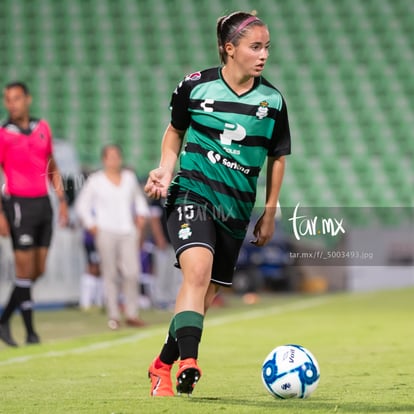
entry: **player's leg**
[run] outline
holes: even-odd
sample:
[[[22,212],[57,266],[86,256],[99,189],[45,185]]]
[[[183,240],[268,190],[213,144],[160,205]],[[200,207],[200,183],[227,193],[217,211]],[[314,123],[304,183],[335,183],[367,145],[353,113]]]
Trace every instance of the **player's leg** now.
[[[32,303],[31,293],[32,283],[32,279],[34,275],[34,267],[35,249],[30,249],[24,250],[14,249],[14,257],[16,277],[12,291],[7,304],[0,319],[0,338],[7,344],[11,346],[17,346],[10,333],[9,321],[16,309],[20,309],[22,313],[28,339],[34,332],[31,315]]]
[[[213,258],[211,250],[204,247],[196,246],[185,250],[179,257],[180,264],[183,274],[183,282],[177,296],[175,314],[170,324],[166,340],[160,354],[151,364],[148,373],[152,383],[151,396],[174,396],[170,375],[173,364],[180,356],[180,364],[177,374],[177,392],[191,394],[194,386],[201,376],[201,371],[197,364],[198,350],[203,328],[204,310],[204,299],[209,288],[209,282],[211,273]]]
[[[20,251],[20,269],[22,275],[30,275],[31,284],[29,287],[25,301],[20,306],[20,310],[27,333],[26,344],[35,344],[40,342],[40,338],[35,331],[33,317],[33,305],[31,289],[33,284],[45,273],[47,256],[52,237],[52,225],[53,213],[50,201],[48,197],[41,197],[22,202],[22,211],[24,215],[23,228],[31,226],[33,241],[33,249],[27,249],[31,256],[26,256],[23,251]],[[16,265],[19,260],[16,256]]]
[[[46,262],[49,248],[45,246],[41,247],[38,247],[34,249],[34,271],[32,279],[33,281],[34,282],[41,277],[44,273],[46,269]]]
[[[204,313],[205,315],[208,309],[209,309],[217,295],[220,289],[220,285],[219,285],[215,283],[210,283],[209,287],[205,296],[204,303]]]
[[[16,280],[16,287],[19,293],[19,307],[26,331],[26,343],[31,344],[39,343],[40,341],[39,337],[35,331],[33,320],[33,312],[32,287],[35,281],[44,271],[47,252],[47,248],[33,248],[26,250],[15,250]]]
[[[191,247],[182,252],[179,258],[183,274],[183,282],[181,287],[177,296],[175,312],[175,327],[178,346],[181,360],[177,375],[177,392],[182,393],[191,394],[195,385],[201,376],[201,371],[197,364],[199,344],[202,336],[205,306],[205,298],[209,288],[213,261],[213,254],[211,250],[205,247]]]
[[[22,312],[31,313],[31,293],[32,281],[35,275],[35,233],[33,223],[33,214],[35,211],[27,200],[18,200],[8,198],[4,203],[6,215],[9,224],[13,247],[16,279],[8,302],[0,318],[0,338],[8,345],[13,346],[17,345],[11,335],[10,330],[9,321],[16,309],[20,309]],[[27,325],[24,317],[28,339],[34,331],[29,316]]]
[[[180,356],[180,347],[183,353],[182,358],[189,355],[197,356],[204,315],[204,297],[208,289],[211,270],[214,246],[214,225],[211,220],[206,220],[205,214],[193,214],[193,220],[184,220],[181,213],[185,210],[185,206],[177,206],[169,212],[167,221],[169,234],[181,267],[186,276],[182,278],[182,283],[177,295],[175,313],[171,321],[166,339],[160,354],[151,365],[148,372],[152,383],[151,390],[151,395],[173,395],[170,374],[172,365]],[[196,254],[200,253],[199,259],[195,260],[192,252]],[[163,384],[168,385],[160,389]],[[190,251],[184,255],[186,250]]]
[[[14,284],[8,300],[0,317],[0,338],[5,344],[9,346],[16,347],[17,345],[16,341],[13,338],[10,329],[9,322],[15,310],[18,306],[18,301],[17,286]],[[16,242],[13,225],[13,217],[14,215],[12,205],[10,199],[3,198],[2,203],[4,208],[4,212],[10,229],[10,233],[13,245],[13,248],[15,248]]]

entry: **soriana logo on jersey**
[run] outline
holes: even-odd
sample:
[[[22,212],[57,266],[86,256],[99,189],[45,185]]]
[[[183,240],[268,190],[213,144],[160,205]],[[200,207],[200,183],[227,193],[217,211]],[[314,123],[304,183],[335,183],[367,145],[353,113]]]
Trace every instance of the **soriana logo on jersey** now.
[[[233,170],[240,171],[245,174],[248,175],[250,174],[250,168],[248,168],[240,164],[235,161],[230,160],[213,151],[208,151],[207,156],[207,157],[212,164],[216,164],[217,163],[221,164],[226,167]]]

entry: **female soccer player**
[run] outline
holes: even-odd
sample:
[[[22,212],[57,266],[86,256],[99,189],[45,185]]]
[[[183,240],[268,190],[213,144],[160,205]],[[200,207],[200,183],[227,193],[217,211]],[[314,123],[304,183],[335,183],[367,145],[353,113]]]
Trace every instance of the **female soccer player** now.
[[[180,359],[176,384],[177,392],[191,394],[195,385],[201,376],[201,370],[197,363],[199,343],[202,335],[204,315],[221,286],[231,286],[234,269],[255,202],[257,181],[261,169],[267,156],[267,179],[265,208],[254,229],[254,245],[263,246],[271,239],[274,231],[275,216],[285,165],[285,155],[290,154],[290,134],[286,104],[280,92],[261,76],[269,54],[270,39],[267,26],[255,15],[243,12],[235,12],[217,19],[217,37],[221,66],[194,73],[186,77],[173,92],[171,102],[171,121],[164,134],[159,167],[150,172],[145,190],[149,197],[157,199],[167,195],[166,208],[169,235],[174,246],[178,263],[183,273],[183,282],[176,299],[175,313],[170,325],[168,335],[160,353],[149,366],[152,396],[173,396],[171,369],[176,360]],[[173,177],[175,166],[186,134],[187,143],[181,155],[179,172]]]

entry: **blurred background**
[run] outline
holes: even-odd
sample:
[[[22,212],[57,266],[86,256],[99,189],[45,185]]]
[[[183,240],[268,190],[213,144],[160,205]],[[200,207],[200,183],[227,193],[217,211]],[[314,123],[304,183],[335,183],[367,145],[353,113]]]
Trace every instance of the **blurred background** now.
[[[280,199],[281,206],[321,208],[339,207],[343,209],[335,218],[348,213],[355,233],[347,232],[349,249],[362,249],[356,245],[363,240],[365,249],[372,243],[389,242],[373,248],[379,250],[374,263],[345,276],[343,266],[335,282],[330,280],[325,267],[316,273],[328,281],[320,288],[358,288],[357,280],[370,266],[389,266],[389,254],[403,251],[405,259],[402,283],[414,284],[411,257],[414,243],[411,231],[414,181],[414,2],[410,0],[299,0],[282,1],[256,0],[156,0],[3,0],[0,11],[0,85],[16,79],[26,81],[34,98],[32,114],[49,120],[55,137],[61,139],[61,164],[73,152],[64,174],[75,176],[75,188],[77,169],[92,169],[99,166],[100,149],[104,143],[115,142],[123,146],[126,162],[143,179],[158,162],[161,138],[169,119],[168,107],[171,94],[177,84],[186,74],[219,64],[215,33],[216,18],[235,10],[256,11],[269,26],[271,37],[271,53],[263,76],[281,90],[288,104],[293,146]],[[386,285],[399,272],[388,267],[382,277],[376,268],[360,288],[382,279]],[[375,219],[377,233],[369,234],[371,219]],[[366,229],[365,237],[358,232]]]

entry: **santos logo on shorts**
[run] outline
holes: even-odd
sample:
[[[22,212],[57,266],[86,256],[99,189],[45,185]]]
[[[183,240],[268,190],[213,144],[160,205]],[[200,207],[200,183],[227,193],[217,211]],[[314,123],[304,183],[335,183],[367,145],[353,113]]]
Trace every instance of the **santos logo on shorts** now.
[[[240,171],[247,175],[248,174],[250,173],[250,169],[245,167],[234,161],[231,161],[226,158],[222,157],[221,155],[210,150],[207,154],[207,156],[210,162],[214,164],[219,163],[220,163],[228,168],[235,170]]]

